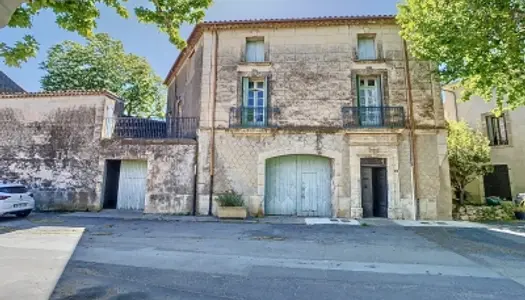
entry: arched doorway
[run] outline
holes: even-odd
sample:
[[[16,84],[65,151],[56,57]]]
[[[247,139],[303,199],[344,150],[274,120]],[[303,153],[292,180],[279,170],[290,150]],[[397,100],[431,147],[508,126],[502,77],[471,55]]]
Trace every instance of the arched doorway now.
[[[265,215],[313,216],[318,217],[331,217],[331,163],[330,159],[325,157],[312,155],[287,155],[268,159],[266,163],[265,196]]]

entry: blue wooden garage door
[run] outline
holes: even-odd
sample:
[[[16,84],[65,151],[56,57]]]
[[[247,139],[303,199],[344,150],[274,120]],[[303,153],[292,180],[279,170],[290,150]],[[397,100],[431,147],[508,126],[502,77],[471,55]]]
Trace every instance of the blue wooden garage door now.
[[[324,157],[305,155],[292,155],[273,158],[267,161],[266,170],[265,205],[265,215],[287,215],[328,217],[331,216],[331,175],[330,160]]]

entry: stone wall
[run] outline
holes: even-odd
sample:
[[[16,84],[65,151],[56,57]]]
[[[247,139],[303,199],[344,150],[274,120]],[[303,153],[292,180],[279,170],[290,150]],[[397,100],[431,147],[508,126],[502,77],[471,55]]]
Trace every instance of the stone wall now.
[[[27,185],[34,193],[38,210],[78,210],[99,209],[96,189],[98,173],[98,145],[97,134],[100,139],[100,126],[96,126],[98,120],[100,123],[104,115],[104,97],[89,97],[79,98],[76,103],[72,103],[69,98],[53,99],[0,99],[0,121],[2,128],[0,132],[0,172],[2,181],[13,182],[19,182]],[[40,110],[39,114],[34,110]]]
[[[105,160],[110,159],[142,159],[147,161],[148,168],[145,212],[186,214],[192,211],[194,195],[194,179],[196,140],[180,140],[102,139],[107,136],[105,117],[107,105],[116,105],[116,100],[101,96],[86,96],[78,95],[73,97],[69,96],[15,98],[0,98],[0,123],[2,127],[0,134],[0,181],[22,183],[28,186],[34,194],[38,210],[98,210],[102,208]]]
[[[241,105],[241,77],[267,77],[269,84],[269,105],[280,108],[277,123],[282,126],[341,126],[341,106],[357,106],[356,76],[375,75],[381,77],[385,105],[403,107],[408,116],[407,110],[405,65],[402,40],[398,33],[399,29],[396,25],[373,25],[355,26],[335,26],[303,28],[263,28],[250,30],[244,29],[219,31],[217,89],[216,102],[215,127],[228,127],[229,108]],[[444,128],[444,121],[439,82],[433,75],[434,66],[430,63],[417,61],[410,57],[410,68],[416,123],[419,128]],[[203,59],[201,127],[210,127],[212,105],[211,104],[213,73],[214,39],[211,32],[205,32],[203,36]],[[354,53],[357,46],[357,35],[364,33],[375,33],[379,59],[375,61],[357,61]],[[243,59],[246,37],[264,37],[268,61],[264,63],[244,63]]]
[[[454,207],[453,216],[455,220],[468,221],[492,221],[511,220],[515,219],[514,210],[515,205],[510,201],[504,202],[499,206],[475,206],[471,205],[459,206]]]
[[[408,118],[407,85],[403,45],[398,26],[391,24],[350,25],[299,27],[272,27],[245,29],[218,30],[218,45],[213,32],[205,30],[197,45],[202,48],[202,74],[200,98],[200,121],[198,175],[199,212],[207,215],[210,186],[210,174],[214,176],[213,196],[232,188],[244,194],[252,214],[260,214],[264,193],[264,175],[265,163],[262,157],[302,153],[324,155],[333,160],[332,200],[333,216],[361,217],[359,160],[362,156],[387,158],[388,163],[390,208],[389,215],[394,218],[414,218],[417,208],[421,217],[427,219],[450,219],[451,203],[446,145],[443,140],[444,121],[439,82],[434,76],[435,65],[409,57],[409,70],[412,80],[415,124],[417,128],[417,179],[411,176],[410,140],[407,129],[370,130],[361,128],[352,130],[342,129],[342,106],[357,106],[357,76],[378,76],[381,80],[384,106],[401,106]],[[242,77],[265,78],[268,84],[268,105],[279,109],[279,113],[271,116],[271,124],[279,128],[274,130],[244,131],[229,128],[230,110],[242,104]],[[355,56],[359,34],[373,34],[376,40],[378,59],[373,61],[359,61]],[[249,63],[244,60],[246,41],[250,37],[264,38],[266,62]],[[419,181],[417,206],[413,200],[413,180]],[[210,170],[211,145],[215,148],[214,169]],[[185,93],[190,87],[177,85],[178,93]],[[210,137],[212,127],[217,129],[214,142]],[[213,65],[217,65],[217,78],[214,73]],[[219,56],[213,56],[216,48]]]
[[[250,214],[255,215],[264,214],[265,174],[266,160],[278,156],[296,154],[319,155],[332,159],[332,216],[358,218],[362,217],[360,185],[360,158],[373,157],[386,159],[388,183],[389,217],[399,219],[413,219],[415,214],[412,198],[410,168],[410,156],[407,132],[370,131],[366,134],[357,134],[349,131],[325,132],[321,131],[306,133],[302,131],[286,130],[274,130],[233,129],[216,131],[214,182],[213,190],[215,196],[231,189],[243,195]],[[440,180],[437,141],[423,140],[431,146],[422,149],[420,155],[427,160],[435,158],[435,162],[428,165],[420,164],[420,177],[431,182],[422,182],[430,186],[421,188],[420,209],[421,217],[425,219],[450,219],[450,212],[438,210],[437,203],[439,198]],[[204,142],[199,145],[198,177],[199,213],[204,215],[208,213],[210,180],[209,167],[209,144]],[[202,129],[198,138],[204,141],[208,141],[210,132]]]
[[[103,170],[105,161],[109,159],[126,160],[142,160],[147,161],[148,170],[147,181],[147,187],[145,207],[145,213],[155,213],[188,214],[192,213],[194,194],[194,183],[195,177],[194,170],[196,155],[196,141],[192,140],[104,140],[101,144],[99,169]]]

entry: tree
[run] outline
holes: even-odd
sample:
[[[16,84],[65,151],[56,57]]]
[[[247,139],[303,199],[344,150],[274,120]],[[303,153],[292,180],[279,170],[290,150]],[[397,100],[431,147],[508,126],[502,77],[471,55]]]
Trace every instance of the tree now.
[[[75,32],[85,37],[92,37],[100,12],[97,5],[104,5],[114,9],[119,16],[127,18],[129,14],[123,4],[128,0],[77,0],[73,1],[55,0],[0,0],[0,7],[6,7],[0,13],[0,28],[4,27],[5,20],[9,20],[7,26],[13,28],[31,28],[33,17],[43,10],[48,9],[56,13],[56,22],[59,27],[69,31]],[[149,0],[150,7],[139,6],[134,8],[135,13],[139,21],[144,23],[155,24],[160,30],[168,35],[170,41],[180,49],[184,48],[186,43],[180,36],[179,27],[184,23],[194,24],[200,22],[204,17],[204,11],[212,4],[212,0]],[[8,66],[19,66],[30,58],[36,56],[38,49],[38,43],[32,35],[26,35],[12,46],[0,41],[0,56]],[[17,7],[9,18],[12,7]]]
[[[476,178],[492,172],[492,170],[489,140],[481,133],[477,132],[470,128],[465,121],[457,122],[452,121],[448,123],[448,148],[450,172],[452,185],[459,197],[460,204],[463,204],[465,199],[465,187]]]
[[[402,28],[401,34],[408,42],[410,53],[419,59],[433,61],[440,64],[440,74],[444,83],[454,82],[464,88],[462,95],[463,101],[475,94],[489,101],[496,95],[497,112],[507,109],[512,109],[525,104],[525,0],[406,0],[404,4],[400,4],[397,19]]]
[[[121,42],[112,39],[106,34],[97,34],[89,38],[86,45],[70,41],[65,41],[50,48],[46,60],[41,63],[40,68],[47,73],[41,78],[42,90],[51,91],[79,89],[88,90],[108,90],[120,96],[125,102],[125,114],[145,117],[154,116],[162,116],[164,112],[164,89],[161,78],[155,74],[151,67],[145,59],[125,52]]]

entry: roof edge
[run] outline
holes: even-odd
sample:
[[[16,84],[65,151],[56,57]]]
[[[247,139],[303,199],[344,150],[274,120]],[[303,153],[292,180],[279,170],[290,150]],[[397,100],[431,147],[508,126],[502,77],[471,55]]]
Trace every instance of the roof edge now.
[[[164,83],[167,86],[182,66],[186,58],[190,54],[199,38],[205,30],[224,30],[238,28],[261,27],[275,27],[295,25],[300,26],[333,25],[341,25],[350,24],[356,22],[375,22],[380,21],[395,22],[396,15],[363,15],[361,16],[333,16],[321,17],[299,18],[252,19],[242,20],[207,21],[197,24],[187,40],[187,46],[181,51],[165,78]]]
[[[0,93],[0,99],[25,98],[55,97],[78,96],[105,96],[112,99],[119,101],[124,101],[119,96],[107,90],[64,90],[62,91],[51,91],[29,92],[3,93]]]

